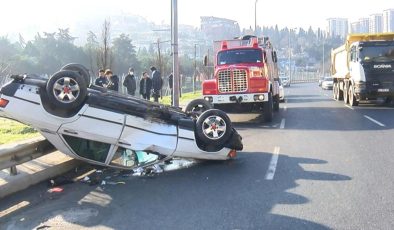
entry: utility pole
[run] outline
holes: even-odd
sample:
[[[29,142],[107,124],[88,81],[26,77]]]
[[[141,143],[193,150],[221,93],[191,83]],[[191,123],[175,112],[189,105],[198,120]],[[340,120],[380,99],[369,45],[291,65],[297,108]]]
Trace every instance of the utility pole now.
[[[171,30],[172,44],[173,52],[172,50],[173,60],[173,89],[174,95],[173,106],[178,107],[179,107],[179,72],[178,51],[178,23],[177,4],[177,0],[171,0]]]
[[[322,67],[322,77],[326,76],[325,75],[325,52],[324,41],[324,37],[323,40],[323,53],[322,62],[323,60]]]
[[[257,4],[258,0],[255,0],[255,28],[254,32],[257,37]]]
[[[197,70],[196,58],[196,54],[197,50],[196,51],[197,45],[198,44],[194,44],[194,72],[192,81],[193,87],[193,94],[195,94],[195,81]]]

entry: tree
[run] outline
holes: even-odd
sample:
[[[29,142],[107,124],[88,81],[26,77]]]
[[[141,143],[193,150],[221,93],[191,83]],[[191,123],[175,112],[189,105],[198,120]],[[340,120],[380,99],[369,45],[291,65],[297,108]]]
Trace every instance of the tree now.
[[[101,38],[99,47],[98,52],[98,60],[97,65],[102,68],[107,69],[107,68],[111,68],[112,61],[111,46],[111,40],[110,25],[110,21],[106,19],[103,24],[102,30],[101,33]]]
[[[89,31],[88,34],[87,38],[87,42],[85,46],[85,52],[88,58],[90,72],[95,73],[99,66],[97,66],[97,62],[95,61],[96,59],[97,61],[99,44],[97,40],[97,36],[91,31]]]
[[[134,66],[135,70],[139,70],[140,64],[137,58],[136,54],[135,47],[132,43],[132,39],[127,35],[123,33],[116,38],[115,38],[112,44],[113,44],[112,51],[113,49],[114,57],[113,68],[115,72],[119,73],[123,73],[127,72],[128,68]]]

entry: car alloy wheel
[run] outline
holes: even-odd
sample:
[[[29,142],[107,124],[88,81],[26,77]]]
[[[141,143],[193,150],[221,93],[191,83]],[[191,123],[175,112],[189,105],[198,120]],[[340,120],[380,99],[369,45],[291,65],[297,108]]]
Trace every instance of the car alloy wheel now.
[[[210,139],[215,140],[222,138],[226,132],[226,128],[227,128],[226,122],[222,118],[218,116],[213,115],[208,117],[203,121],[202,127],[203,131],[203,132],[206,137]]]
[[[69,77],[62,77],[55,82],[53,89],[53,93],[55,97],[59,102],[66,103],[71,103],[75,101],[78,97],[80,93],[80,88],[78,82],[73,79]]]

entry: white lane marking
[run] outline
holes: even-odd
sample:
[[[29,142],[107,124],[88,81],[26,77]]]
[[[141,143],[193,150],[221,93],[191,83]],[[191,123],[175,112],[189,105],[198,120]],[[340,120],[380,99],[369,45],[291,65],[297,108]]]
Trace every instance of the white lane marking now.
[[[364,115],[364,117],[377,124],[382,127],[384,127],[386,126],[382,123],[366,115]]]
[[[274,151],[270,162],[269,167],[266,174],[265,179],[268,180],[273,180],[275,173],[277,165],[279,155],[280,147],[275,146]]]
[[[352,110],[354,110],[354,108],[350,107],[352,106],[346,105],[344,106]]]
[[[284,118],[281,120],[280,129],[284,129],[285,125],[285,119]]]
[[[287,110],[287,106],[285,104],[284,109],[285,113]]]

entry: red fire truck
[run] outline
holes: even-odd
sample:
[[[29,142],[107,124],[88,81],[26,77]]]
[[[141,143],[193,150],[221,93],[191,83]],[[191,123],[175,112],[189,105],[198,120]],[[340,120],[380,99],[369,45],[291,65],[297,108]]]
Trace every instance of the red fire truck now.
[[[241,113],[262,112],[265,121],[270,122],[273,117],[273,111],[279,110],[279,79],[277,63],[277,55],[267,37],[262,39],[252,36],[245,36],[239,39],[218,41],[214,42],[215,57],[214,66],[214,79],[204,81],[202,86],[204,99],[212,104],[213,107],[231,113]]]

